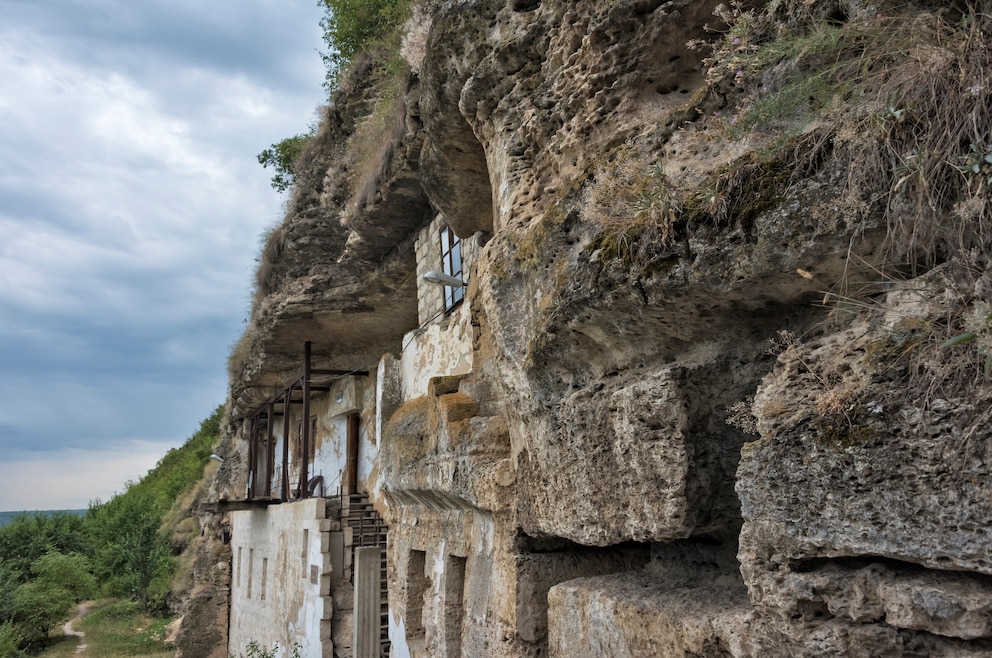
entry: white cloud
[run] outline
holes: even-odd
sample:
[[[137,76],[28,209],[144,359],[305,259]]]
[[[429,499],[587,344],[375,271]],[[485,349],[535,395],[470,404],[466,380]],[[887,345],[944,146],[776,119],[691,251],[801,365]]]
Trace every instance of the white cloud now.
[[[131,440],[96,449],[65,449],[51,452],[43,456],[13,463],[5,461],[0,466],[0,510],[7,511],[59,509],[82,509],[98,499],[105,502],[115,493],[122,491],[127,481],[136,481],[152,469],[173,444],[140,440]]]
[[[243,140],[257,123],[279,118],[269,91],[240,76],[228,79],[202,69],[178,72],[179,86],[200,95],[187,118],[163,112],[164,100],[117,72],[92,72],[51,56],[57,50],[32,41],[30,52],[24,38],[0,45],[0,79],[7,81],[0,92],[0,119],[19,143],[28,138],[40,157],[0,167],[0,184],[62,208],[72,218],[34,218],[5,216],[0,227],[0,281],[5,282],[0,298],[35,311],[70,313],[86,309],[128,317],[137,310],[141,317],[154,316],[160,307],[141,304],[148,291],[131,289],[128,281],[134,272],[163,273],[160,285],[184,309],[192,305],[180,303],[192,297],[200,311],[215,312],[219,305],[239,314],[242,300],[229,298],[232,283],[246,288],[257,236],[278,212],[278,199],[264,184],[266,176],[248,151],[234,152],[221,136]],[[199,271],[196,288],[173,288],[175,281],[164,273]],[[9,152],[22,146],[17,142],[2,149]]]
[[[102,473],[111,491],[144,471],[122,476],[111,474],[105,447],[132,436],[154,441],[182,435],[221,402],[225,391],[224,361],[244,314],[260,232],[279,218],[281,202],[254,156],[274,141],[304,131],[322,97],[318,8],[312,0],[220,0],[209,4],[158,0],[136,3],[123,0],[9,0],[0,27],[0,310],[0,427],[5,454],[0,466],[0,508],[8,506],[9,483],[38,468],[51,477],[52,487],[84,488],[84,483],[46,470],[33,454],[15,453],[14,446],[48,451],[61,467]],[[83,454],[88,444],[100,456],[94,462]],[[158,458],[175,442],[155,444]],[[86,491],[82,501],[101,494]]]

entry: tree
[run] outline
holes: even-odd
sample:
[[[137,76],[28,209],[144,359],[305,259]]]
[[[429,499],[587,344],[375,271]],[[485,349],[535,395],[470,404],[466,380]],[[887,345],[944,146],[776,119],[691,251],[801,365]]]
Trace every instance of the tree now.
[[[94,544],[94,567],[97,576],[111,595],[137,597],[145,609],[149,609],[150,599],[150,587],[155,577],[170,574],[172,566],[168,542],[160,531],[162,513],[150,488],[139,485],[131,485],[126,493],[117,496],[107,503],[91,510],[88,520],[91,526]]]
[[[90,572],[87,557],[77,554],[65,555],[52,550],[32,563],[31,570],[34,578],[12,590],[12,618],[19,624],[21,639],[36,640],[47,639],[51,629],[67,617],[70,610],[77,601],[93,595],[96,589],[95,579]]]
[[[39,558],[52,550],[65,554],[80,553],[84,552],[87,545],[83,519],[76,515],[59,512],[49,515],[42,514],[17,516],[7,525],[0,529],[0,565],[20,583],[28,581],[31,575],[31,565]]]
[[[297,162],[304,149],[312,137],[312,133],[308,134],[299,134],[282,140],[273,144],[258,155],[258,162],[265,168],[274,167],[275,173],[271,180],[272,187],[278,191],[283,192],[292,186],[295,181],[295,171]]]
[[[13,618],[13,594],[21,582],[20,574],[17,573],[5,564],[2,558],[0,558],[0,623]]]
[[[48,581],[36,580],[21,585],[14,591],[13,602],[15,620],[22,628],[31,632],[36,637],[28,639],[47,639],[52,628],[65,619],[75,601],[71,592]]]
[[[67,555],[51,551],[33,562],[31,569],[35,576],[35,582],[44,582],[64,589],[72,595],[74,602],[91,597],[96,593],[97,583],[90,570],[89,560],[81,554],[73,554]]]
[[[409,10],[409,0],[321,0],[324,6],[325,14],[320,23],[324,33],[323,39],[329,50],[322,55],[327,71],[325,84],[330,91],[336,86],[339,74],[355,55],[369,48],[372,43],[383,39],[406,20]]]

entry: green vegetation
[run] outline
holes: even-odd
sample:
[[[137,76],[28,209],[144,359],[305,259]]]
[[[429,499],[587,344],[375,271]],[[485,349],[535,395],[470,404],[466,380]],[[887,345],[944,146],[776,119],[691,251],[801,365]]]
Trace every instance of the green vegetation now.
[[[134,627],[150,628],[164,626],[165,621],[152,623],[150,616],[166,613],[166,599],[176,564],[163,523],[178,499],[200,479],[219,434],[223,408],[219,407],[181,448],[170,450],[141,481],[127,484],[126,490],[105,503],[94,502],[84,516],[66,513],[19,515],[0,529],[0,658],[14,658],[35,653],[52,644],[52,633],[79,602],[97,595],[133,599],[100,609],[106,612],[86,618],[86,623],[97,624],[101,619],[118,618],[131,630],[118,634],[135,636],[124,649],[92,650],[100,656],[128,656],[159,652],[164,648],[160,636],[132,632]]]
[[[385,41],[394,41],[394,49],[398,50],[398,28],[402,26],[410,13],[410,0],[321,0],[326,12],[321,21],[328,53],[321,53],[327,70],[325,85],[330,92],[337,87],[340,75],[356,55],[382,45]]]
[[[411,12],[411,0],[320,0],[325,12],[320,22],[327,51],[321,54],[326,68],[325,88],[332,94],[338,89],[347,70],[360,55],[375,53],[373,58],[382,71],[395,71],[401,68],[400,47],[401,28]],[[290,189],[295,185],[297,167],[317,131],[312,125],[308,131],[276,142],[258,154],[257,159],[264,168],[272,168],[275,172],[271,180],[272,187],[280,193]]]
[[[154,617],[142,611],[139,604],[127,601],[103,600],[89,604],[88,613],[80,620],[74,621],[73,628],[86,634],[83,640],[70,636],[62,636],[55,639],[52,644],[40,654],[41,658],[70,658],[76,655],[76,649],[82,641],[88,646],[84,654],[104,658],[128,658],[134,656],[144,656],[148,658],[173,658],[175,651],[165,640],[168,620]]]
[[[296,163],[313,135],[313,131],[308,133],[296,135],[282,140],[263,150],[257,157],[259,163],[265,168],[271,167],[276,171],[271,180],[271,185],[277,192],[282,192],[292,187],[295,181]]]
[[[278,644],[274,645],[272,649],[267,649],[257,643],[257,641],[251,640],[246,647],[246,653],[244,658],[274,658],[279,648]],[[294,644],[290,658],[300,658],[300,644]]]
[[[90,572],[88,558],[79,554],[64,555],[53,550],[33,562],[30,569],[32,578],[18,586],[13,592],[13,619],[19,624],[22,635],[36,642],[40,639],[47,639],[52,629],[65,618],[76,602],[93,595],[96,590],[96,580]]]
[[[85,515],[87,509],[78,509],[74,510],[48,510],[24,511],[8,511],[0,512],[0,527],[5,526],[19,517],[27,515],[32,516],[49,516],[59,514],[75,515],[81,517]]]
[[[160,531],[162,512],[155,504],[153,497],[147,489],[134,486],[125,493],[94,509],[90,518],[91,540],[93,544],[94,570],[102,583],[104,592],[110,596],[137,597],[144,607],[159,610],[164,609],[164,601],[172,573],[172,563],[168,540]]]

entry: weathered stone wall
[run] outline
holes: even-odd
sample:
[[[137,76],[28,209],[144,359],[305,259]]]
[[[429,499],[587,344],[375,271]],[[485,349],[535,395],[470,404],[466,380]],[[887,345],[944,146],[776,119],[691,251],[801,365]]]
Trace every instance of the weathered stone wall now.
[[[470,304],[464,301],[449,309],[445,308],[445,287],[427,282],[422,277],[432,270],[441,271],[440,229],[446,222],[443,215],[439,215],[419,232],[415,245],[420,326],[403,337],[401,361],[403,399],[407,400],[426,395],[431,377],[466,374],[471,371],[475,331],[472,325]],[[483,244],[483,235],[477,234],[461,240],[463,280],[469,282]]]
[[[863,326],[844,327],[832,340],[849,368],[803,377],[811,361],[777,362],[768,351],[781,333],[830,334],[815,303],[825,289],[854,290],[879,271],[883,211],[872,212],[849,182],[859,175],[841,136],[827,146],[805,125],[784,145],[759,129],[744,137],[731,136],[720,114],[758,86],[717,87],[707,81],[701,53],[683,46],[719,23],[712,3],[651,2],[571,3],[546,1],[438,3],[423,69],[422,109],[427,132],[423,165],[427,193],[458,231],[492,230],[478,266],[475,306],[483,347],[473,360],[473,378],[492,382],[507,427],[514,496],[507,521],[533,540],[547,543],[540,572],[552,574],[572,543],[609,549],[635,540],[653,545],[649,565],[614,576],[587,577],[556,584],[539,607],[517,605],[516,638],[534,639],[527,626],[547,614],[551,655],[832,655],[981,654],[987,647],[984,561],[990,553],[982,459],[953,446],[953,437],[979,437],[985,405],[975,394],[937,404],[942,415],[956,408],[965,420],[958,430],[941,430],[922,389],[896,382],[884,393],[906,409],[898,413],[926,434],[890,428],[864,445],[824,447],[804,430],[814,420],[839,426],[892,403],[835,392],[833,417],[810,401],[820,378],[856,389],[866,374],[855,365],[866,349]],[[455,478],[394,479],[396,500],[448,502]],[[688,211],[685,199],[728,204],[726,219],[663,223]],[[792,19],[840,21],[878,11],[842,5],[792,14]],[[428,457],[441,430],[430,424],[432,400],[402,423],[416,425]],[[653,193],[652,203],[671,203],[659,223],[646,229],[630,219]],[[480,224],[470,199],[482,204],[487,193],[493,200],[492,224]],[[456,497],[476,504],[470,475]],[[749,420],[745,401],[758,392],[757,421]],[[697,562],[701,544],[715,554],[704,570]],[[518,590],[535,576],[516,571]],[[778,414],[801,425],[776,426]],[[415,444],[409,433],[397,433],[397,442]],[[942,469],[948,458],[962,468]],[[505,555],[523,555],[516,544]]]
[[[362,405],[375,448],[367,485],[390,528],[387,575],[392,656],[992,656],[992,526],[987,452],[992,386],[984,372],[992,304],[987,245],[967,218],[987,220],[986,202],[960,165],[931,181],[914,174],[932,119],[870,95],[894,81],[907,87],[925,67],[984,58],[983,48],[950,52],[946,36],[969,28],[960,9],[906,3],[772,2],[768,7],[720,7],[715,0],[440,0],[419,13],[420,47],[404,98],[407,128],[371,207],[352,202],[352,173],[330,163],[347,145],[333,139],[313,158],[289,224],[273,292],[260,304],[259,329],[231,391],[241,418],[247,405],[294,363],[289,346],[305,336],[324,365],[372,369],[378,363],[374,403]],[[437,222],[446,221],[464,240],[469,282],[464,304],[437,315],[441,292],[419,278],[437,265]],[[873,82],[827,97],[777,98],[798,70],[807,81],[843,56],[861,64],[874,35],[891,36],[880,59],[868,68],[844,69]],[[335,110],[345,144],[373,93],[356,86],[356,103]],[[894,236],[920,242],[934,227],[962,226],[955,246],[894,245]],[[952,185],[967,199],[928,195],[919,182]],[[765,70],[754,70],[754,52],[776,42]],[[971,323],[979,328],[952,350],[941,345]],[[780,101],[776,115],[751,122],[764,100]],[[962,80],[980,107],[984,80]],[[373,265],[372,283],[358,283],[359,265]],[[920,43],[891,57],[907,35]]]

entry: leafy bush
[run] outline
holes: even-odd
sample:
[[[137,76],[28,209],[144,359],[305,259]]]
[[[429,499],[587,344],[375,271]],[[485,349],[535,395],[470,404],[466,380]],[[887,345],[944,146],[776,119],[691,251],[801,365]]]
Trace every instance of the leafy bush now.
[[[53,550],[32,563],[32,571],[35,575],[35,582],[41,582],[66,590],[71,596],[74,602],[92,597],[96,593],[97,583],[91,572],[89,561],[86,556],[79,554],[64,555]]]
[[[51,582],[39,579],[23,584],[16,589],[13,596],[14,620],[28,639],[34,643],[40,643],[47,639],[51,630],[66,618],[74,603],[74,597],[70,591]]]
[[[23,634],[14,623],[9,620],[0,624],[0,658],[21,658],[24,654],[20,651],[20,647],[24,639]]]
[[[324,40],[330,51],[322,54],[327,71],[326,85],[329,90],[336,87],[339,74],[353,57],[367,49],[375,42],[384,39],[402,25],[410,12],[410,0],[322,0],[325,10],[325,15],[321,22],[324,33]]]
[[[59,512],[51,514],[20,515],[8,524],[0,528],[0,564],[5,572],[18,583],[27,582],[31,576],[31,565],[38,559],[50,551],[54,551],[65,554],[84,553],[87,547],[82,518],[76,515]],[[0,594],[4,576],[0,572]]]
[[[265,168],[273,167],[275,173],[271,180],[271,185],[277,192],[282,192],[288,189],[294,184],[296,164],[301,154],[313,136],[313,131],[306,134],[299,134],[282,140],[263,150],[257,157],[259,163]]]
[[[135,597],[146,607],[157,607],[163,602],[154,600],[150,595],[150,586],[157,577],[171,570],[171,558],[168,542],[160,530],[162,511],[155,503],[153,492],[147,488],[135,485],[126,492],[94,510],[89,518],[94,544],[94,564],[97,576],[103,584],[104,593],[111,596]]]

